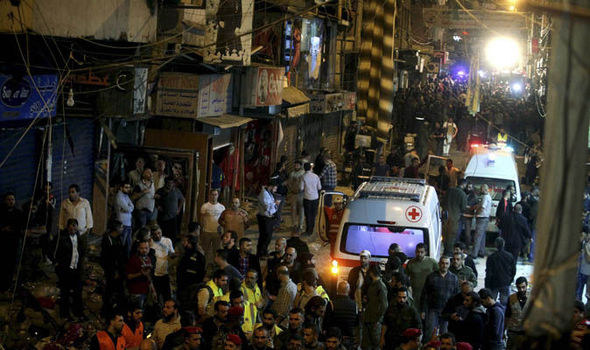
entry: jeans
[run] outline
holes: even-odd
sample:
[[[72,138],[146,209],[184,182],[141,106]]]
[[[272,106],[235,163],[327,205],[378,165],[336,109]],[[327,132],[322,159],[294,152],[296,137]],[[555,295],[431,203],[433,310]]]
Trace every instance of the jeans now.
[[[428,309],[426,313],[425,327],[425,331],[423,337],[424,342],[428,342],[432,336],[436,327],[438,330],[438,334],[442,334],[447,332],[448,322],[442,318],[441,314],[442,310],[432,310]]]
[[[330,194],[324,196],[324,206],[329,207],[333,206],[332,205],[332,195]],[[331,192],[334,191],[335,188],[333,187],[323,186],[323,190],[327,192]]]
[[[492,297],[495,301],[497,298],[499,293],[499,300],[502,305],[506,306],[507,304],[510,293],[510,286],[503,286],[505,287],[494,288],[490,288],[490,289],[492,293]]]
[[[589,300],[590,292],[590,284],[588,284],[589,276],[578,272],[577,280],[576,293],[576,298],[578,301],[582,301],[583,293],[585,285],[586,287],[586,295]]]
[[[291,216],[293,227],[297,228],[299,231],[303,230],[304,222],[303,199],[303,193],[297,193],[293,194],[288,194],[288,201],[291,208]]]
[[[313,234],[314,231],[315,221],[317,214],[318,209],[318,205],[319,199],[314,200],[310,200],[304,199],[303,202],[305,216],[306,226],[306,234],[309,235]]]
[[[132,227],[130,226],[123,226],[122,241],[128,259],[130,257],[130,253],[132,244]]]
[[[473,257],[477,257],[479,255],[484,256],[485,254],[486,234],[486,230],[488,225],[489,219],[488,217],[476,217],[476,225],[474,239],[472,254]]]
[[[464,235],[463,241],[464,241],[467,248],[471,245],[472,245],[472,235],[471,233],[473,217],[471,217],[461,216],[460,221],[460,225],[462,228],[456,239],[456,241],[460,241],[462,236]]]
[[[154,213],[145,209],[139,209],[141,210],[136,210],[136,220],[139,228],[143,227],[144,226],[151,221]]]

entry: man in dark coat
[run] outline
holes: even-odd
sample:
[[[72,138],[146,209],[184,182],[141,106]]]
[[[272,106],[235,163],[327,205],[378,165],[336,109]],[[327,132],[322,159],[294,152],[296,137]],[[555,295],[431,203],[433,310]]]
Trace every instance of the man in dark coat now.
[[[85,240],[81,239],[78,229],[78,223],[76,219],[71,218],[67,220],[66,227],[56,242],[57,246],[55,250],[55,254],[54,261],[56,265],[55,270],[58,280],[58,285],[60,289],[60,315],[62,319],[70,318],[70,295],[73,300],[73,313],[79,318],[84,319],[82,297],[82,286],[81,279],[82,267],[86,250],[85,244]]]
[[[502,194],[502,198],[499,200],[495,215],[496,221],[496,226],[502,230],[503,230],[503,223],[505,219],[509,217],[512,212],[513,208],[511,197],[511,192],[508,190],[504,190]]]
[[[105,277],[105,288],[103,296],[103,315],[109,315],[124,298],[124,272],[126,261],[126,252],[122,242],[123,224],[117,220],[113,220],[109,225],[107,233],[103,237],[101,244],[101,250],[100,263],[103,268]]]
[[[465,298],[464,305],[470,310],[464,319],[457,314],[453,314],[451,317],[461,325],[458,328],[457,334],[455,334],[457,342],[466,342],[472,345],[472,349],[481,349],[484,341],[484,329],[486,318],[486,312],[481,304],[481,300],[478,294],[474,292],[470,292]]]
[[[466,181],[462,179],[459,182],[457,187],[451,188],[447,190],[444,200],[443,205],[447,212],[447,221],[445,222],[444,233],[445,237],[444,238],[445,254],[452,255],[453,251],[453,247],[459,228],[459,224],[462,214],[467,207],[467,196],[464,190],[466,187]]]
[[[510,290],[510,285],[516,273],[516,265],[512,254],[504,250],[505,242],[502,237],[497,237],[495,243],[497,251],[489,256],[486,262],[486,268],[485,287],[491,290],[495,300],[499,292],[501,304],[506,306]]]
[[[516,204],[513,210],[513,212],[503,218],[501,227],[502,235],[506,243],[505,248],[507,252],[511,253],[514,259],[514,263],[516,264],[521,251],[532,237],[532,234],[526,217],[522,213],[523,208],[520,204]]]

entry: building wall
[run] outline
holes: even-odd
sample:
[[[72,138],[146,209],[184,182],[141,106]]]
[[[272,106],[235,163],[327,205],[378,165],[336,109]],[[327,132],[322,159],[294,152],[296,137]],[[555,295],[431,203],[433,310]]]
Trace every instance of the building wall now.
[[[29,0],[28,3],[33,3],[32,29],[40,34],[64,37],[90,37],[101,40],[123,40],[135,42],[147,42],[155,40],[156,35],[157,15],[152,15],[145,0],[41,0]],[[20,4],[25,9],[28,6]]]

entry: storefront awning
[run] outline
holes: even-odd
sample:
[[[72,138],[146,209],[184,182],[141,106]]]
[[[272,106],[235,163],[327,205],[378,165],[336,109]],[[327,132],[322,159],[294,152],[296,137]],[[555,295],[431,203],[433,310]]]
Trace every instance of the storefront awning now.
[[[283,88],[282,93],[282,100],[292,105],[296,105],[309,102],[310,98],[306,96],[303,92],[295,87],[290,86],[292,87],[289,87]]]
[[[197,120],[200,122],[217,127],[223,129],[227,128],[238,127],[249,122],[253,120],[252,118],[245,117],[227,114],[224,115],[213,117],[198,118]]]

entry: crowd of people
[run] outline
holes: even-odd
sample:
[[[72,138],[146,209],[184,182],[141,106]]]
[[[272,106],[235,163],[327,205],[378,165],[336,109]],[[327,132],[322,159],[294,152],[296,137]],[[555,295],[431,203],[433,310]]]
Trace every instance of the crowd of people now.
[[[6,241],[2,248],[4,264],[1,292],[7,292],[12,285],[19,257],[23,265],[36,264],[18,256],[27,219],[32,233],[39,229],[38,241],[42,252],[41,263],[53,263],[60,291],[59,316],[65,326],[98,318],[104,327],[88,337],[73,337],[66,345],[94,349],[324,350],[423,349],[519,349],[525,345],[523,318],[530,303],[529,284],[525,276],[516,276],[517,260],[532,261],[540,190],[534,187],[516,204],[513,187],[506,188],[494,214],[487,184],[476,188],[464,180],[450,157],[439,169],[439,176],[432,178],[445,214],[443,234],[444,254],[438,261],[427,256],[424,243],[416,244],[415,257],[407,257],[396,243],[391,245],[385,269],[371,262],[371,251],[360,251],[358,265],[351,268],[346,280],[334,282],[321,275],[304,237],[313,236],[318,210],[324,210],[327,218],[327,239],[333,246],[344,208],[341,196],[325,196],[325,208],[318,208],[321,190],[335,191],[338,177],[337,166],[330,152],[323,148],[313,163],[305,151],[287,172],[287,159],[281,159],[270,179],[260,179],[255,217],[242,207],[239,197],[224,205],[219,202],[219,190],[212,188],[200,210],[200,222],[190,222],[184,231],[179,220],[185,199],[174,178],[157,177],[144,165],[118,184],[106,233],[102,236],[98,257],[88,253],[87,241],[94,227],[91,207],[76,184],[71,185],[57,215],[59,234],[54,237],[48,232],[56,205],[50,182],[19,210],[13,193],[4,194],[0,225]],[[452,143],[465,150],[470,137],[481,137],[478,124],[471,124],[461,100],[466,84],[446,77],[400,92],[396,97],[399,113],[423,118],[397,118],[403,131],[417,131],[416,148],[404,154],[398,139],[390,152],[380,153],[371,165],[365,165],[366,153],[362,153],[353,167],[352,186],[356,187],[368,176],[422,177],[419,170],[428,152],[448,157]],[[529,101],[514,100],[515,107],[501,119],[493,101],[507,98],[505,90],[487,88],[480,118],[501,126],[495,137],[530,139],[530,149],[541,147],[537,130],[524,128],[521,134],[511,124],[520,112],[532,119]],[[571,325],[579,331],[573,345],[583,348],[588,340],[582,295],[590,273],[590,235],[583,234],[576,307]],[[104,272],[101,313],[91,314],[85,305],[82,290],[86,278],[85,263],[95,258]],[[491,251],[486,249],[486,233],[490,217],[494,216],[499,232]],[[478,286],[477,259],[486,257],[484,286]],[[258,227],[257,239],[247,238],[246,231],[255,220]],[[277,237],[276,232],[285,230],[285,223],[290,221],[291,238]],[[281,217],[285,204],[290,207],[290,220]],[[527,175],[533,185],[536,175]],[[274,237],[274,251],[268,251]]]

